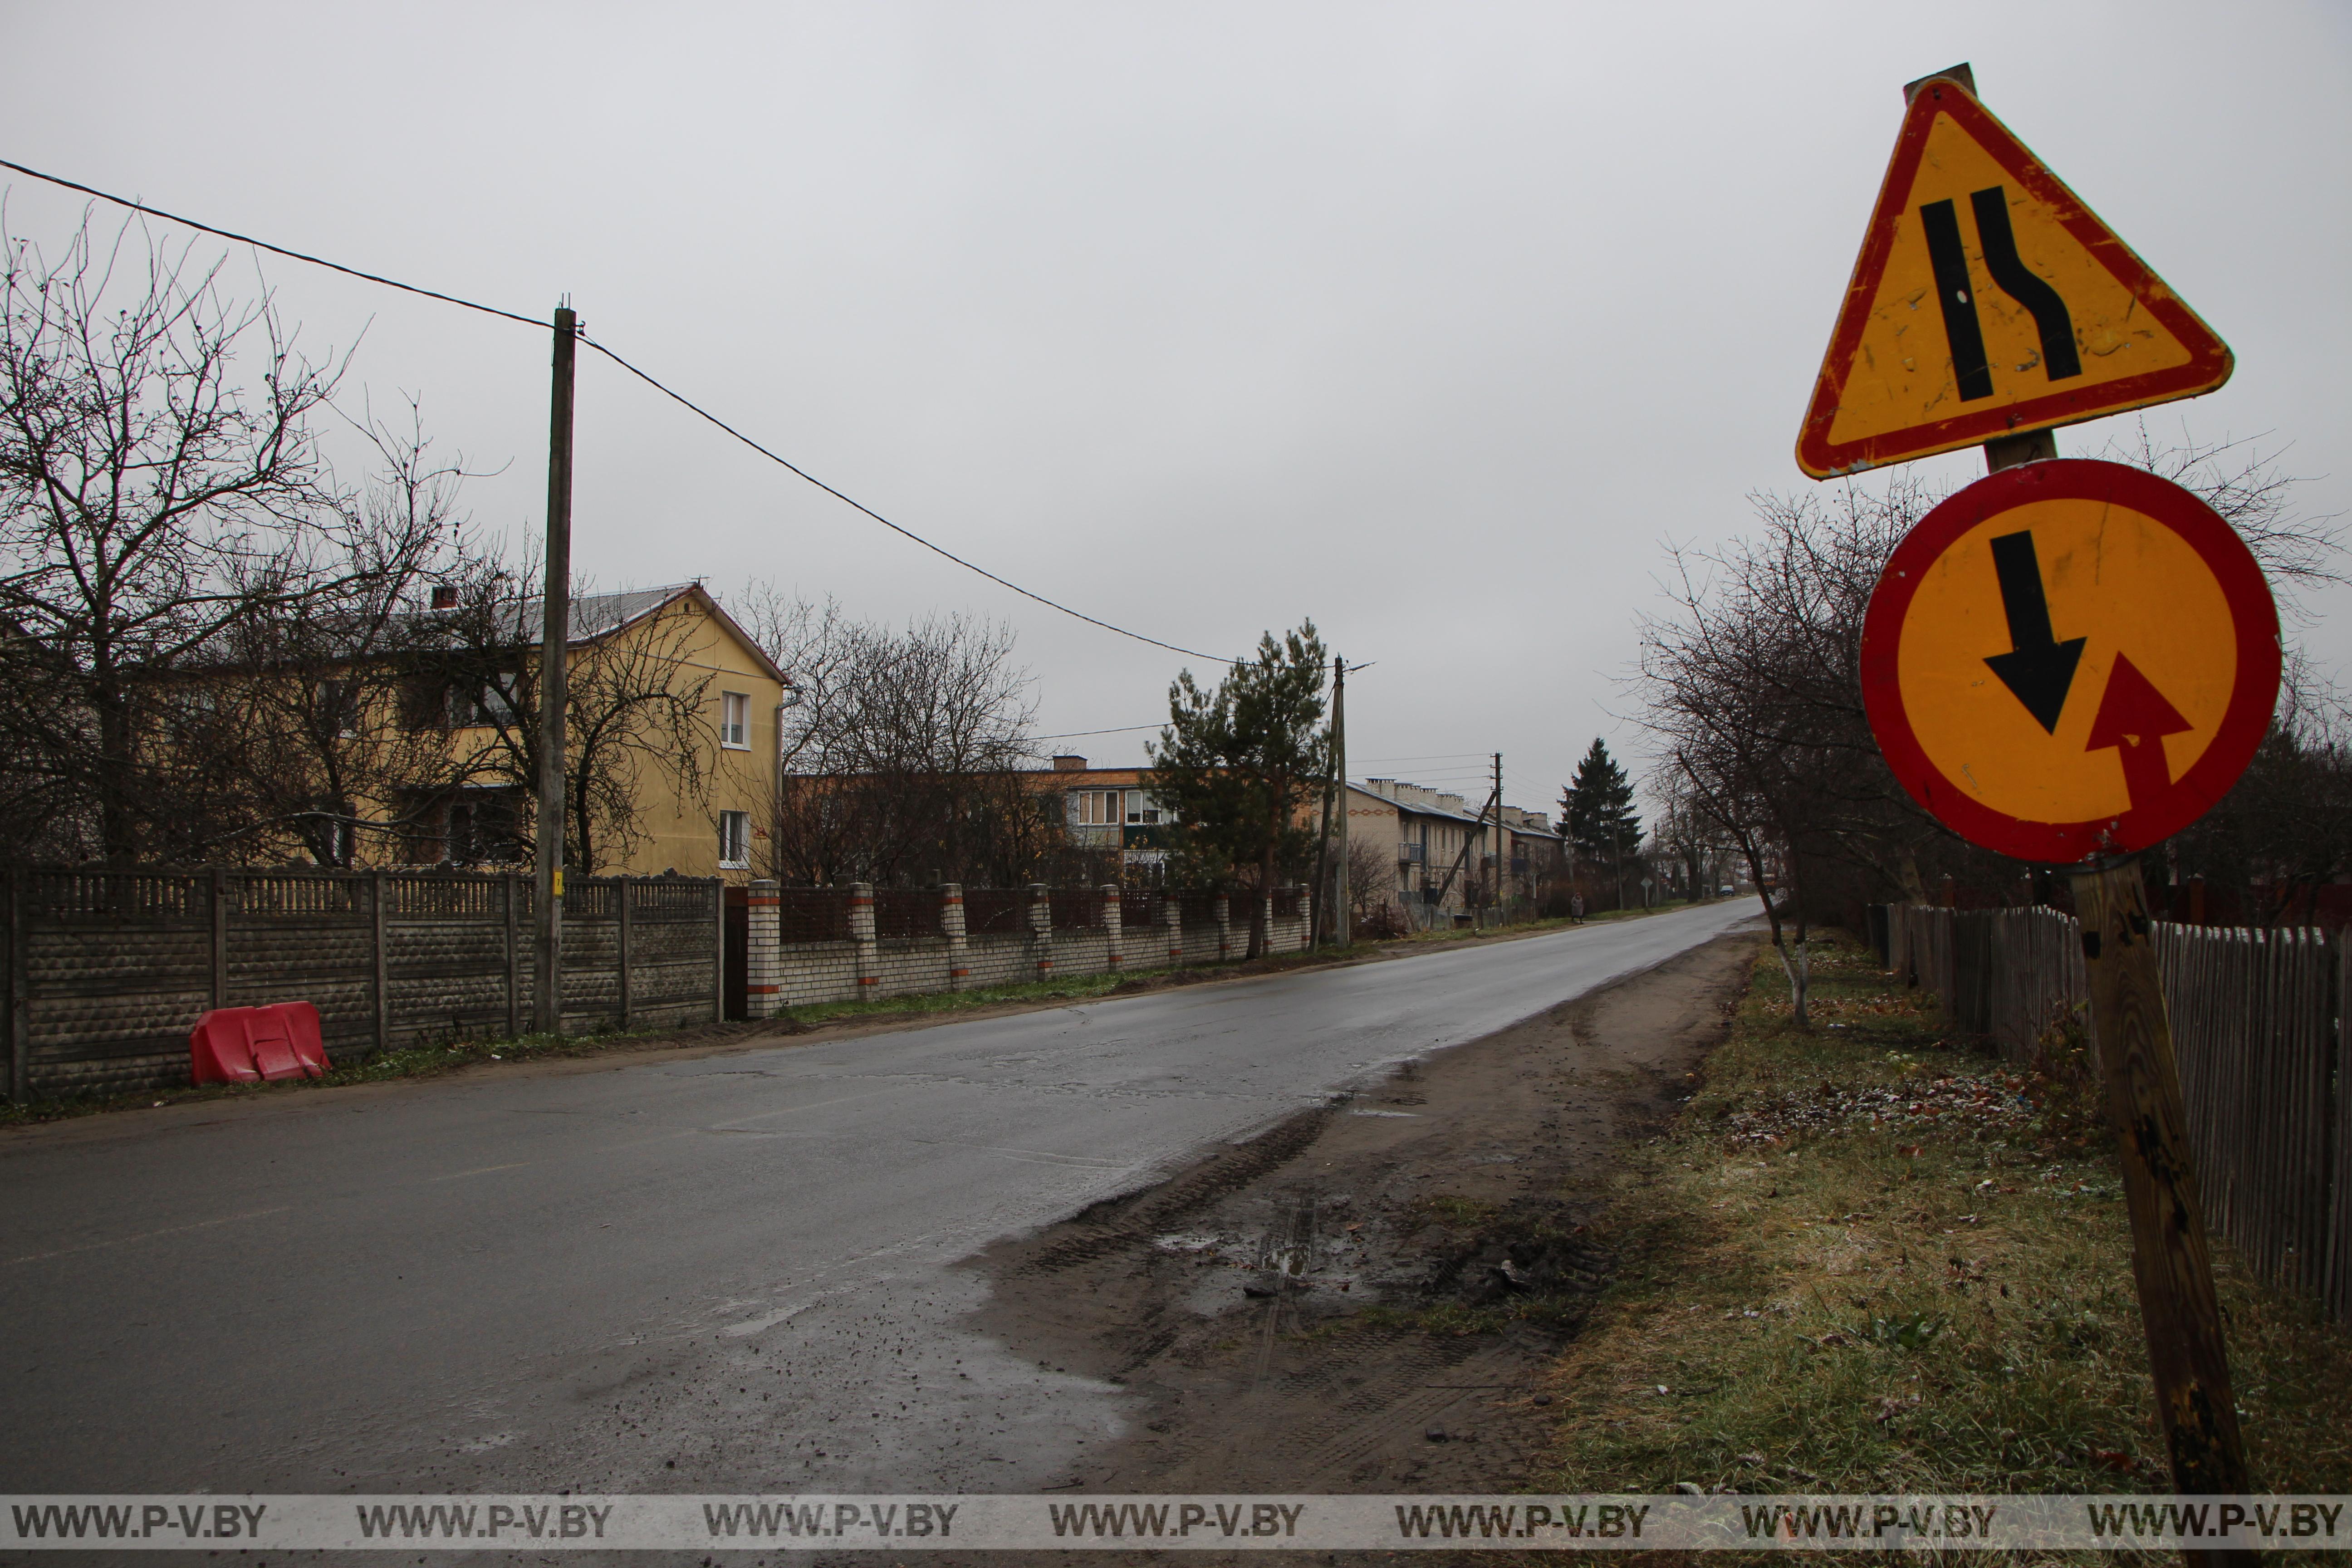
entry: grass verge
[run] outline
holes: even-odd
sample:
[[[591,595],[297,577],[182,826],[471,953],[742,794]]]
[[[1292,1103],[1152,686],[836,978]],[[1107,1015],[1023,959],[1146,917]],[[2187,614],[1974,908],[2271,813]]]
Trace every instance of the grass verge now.
[[[1638,907],[1590,913],[1580,921],[1567,917],[1553,917],[1475,930],[1441,927],[1392,938],[1367,939],[1366,945],[1391,946],[1400,943],[1459,941],[1480,937],[1518,936],[1649,917],[1723,900],[1719,899],[1668,901],[1646,908]]]
[[[2072,1041],[2053,1041],[2037,1073],[2019,1073],[1942,1034],[1927,996],[1894,988],[1865,949],[1842,939],[1816,958],[1811,1033],[1795,1028],[1785,978],[1767,949],[1734,1024],[1672,1132],[1637,1152],[1619,1177],[1611,1226],[1622,1269],[1545,1384],[1561,1418],[1554,1447],[1532,1479],[1544,1490],[1657,1492],[1682,1483],[1738,1491],[2168,1491],[2117,1170]],[[2352,1339],[2306,1303],[2265,1289],[2217,1241],[2216,1264],[2250,1464],[2261,1490],[2329,1493],[2352,1491]]]

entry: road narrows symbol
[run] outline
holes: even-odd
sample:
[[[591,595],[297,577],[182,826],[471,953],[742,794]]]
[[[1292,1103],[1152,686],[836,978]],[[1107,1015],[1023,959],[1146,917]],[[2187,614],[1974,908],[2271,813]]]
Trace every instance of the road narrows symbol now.
[[[2123,766],[2126,790],[2134,810],[2155,804],[2171,790],[2173,782],[2161,737],[2190,731],[2193,727],[2125,655],[2118,653],[2084,748],[2087,752],[2116,747]]]
[[[1971,193],[1970,199],[1984,261],[1996,284],[2027,310],[2035,321],[2047,379],[2053,382],[2081,375],[2081,365],[2069,311],[2059,291],[2028,268],[2020,256],[2011,227],[2005,188],[1998,185]]]
[[[1955,79],[1929,80],[1910,99],[1799,435],[1797,459],[1806,474],[1824,479],[2210,392],[2228,381],[2233,363],[2226,344],[2089,207]]]
[[[2087,638],[2082,637],[2055,641],[2035,548],[2030,530],[1996,538],[1990,542],[2011,645],[2011,652],[1989,657],[1984,660],[2046,732],[2054,733]]]

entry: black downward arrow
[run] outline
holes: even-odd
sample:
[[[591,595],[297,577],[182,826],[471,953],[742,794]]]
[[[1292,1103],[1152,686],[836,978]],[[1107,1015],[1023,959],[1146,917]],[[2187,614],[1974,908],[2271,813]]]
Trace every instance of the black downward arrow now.
[[[1987,658],[1986,663],[2047,732],[2055,732],[2086,637],[2055,641],[2031,531],[1994,538],[1990,542],[2013,651]]]

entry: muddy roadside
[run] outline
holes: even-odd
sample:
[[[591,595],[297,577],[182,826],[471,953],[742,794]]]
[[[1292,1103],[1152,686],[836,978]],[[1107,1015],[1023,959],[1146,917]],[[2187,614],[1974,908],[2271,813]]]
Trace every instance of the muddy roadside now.
[[[1106,1203],[1035,1235],[996,1245],[971,1261],[993,1286],[977,1325],[1045,1367],[1102,1377],[1133,1392],[1127,1433],[1060,1481],[1073,1493],[1482,1492],[1517,1485],[1545,1439],[1535,1384],[1614,1265],[1601,1214],[1616,1152],[1654,1134],[1691,1090],[1697,1062],[1721,1038],[1748,977],[1757,939],[1734,934],[1484,1039],[1406,1065],[1386,1081],[1213,1155],[1156,1187]]]

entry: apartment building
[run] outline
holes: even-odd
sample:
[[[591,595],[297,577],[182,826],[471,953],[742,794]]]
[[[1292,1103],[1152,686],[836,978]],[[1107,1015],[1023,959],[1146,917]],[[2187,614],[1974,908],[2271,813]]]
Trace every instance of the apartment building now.
[[[1533,900],[1566,868],[1566,840],[1544,815],[1505,804],[1498,826],[1463,795],[1401,780],[1375,778],[1348,784],[1345,794],[1349,839],[1395,846],[1395,901],[1417,926],[1468,915],[1480,895],[1509,905]],[[1175,819],[1147,788],[1148,770],[1091,768],[1084,756],[1060,755],[1043,782],[1062,794],[1069,840],[1076,848],[1118,852],[1123,871],[1148,877],[1167,859],[1168,833]],[[1310,800],[1302,810],[1301,825],[1312,827],[1319,818],[1319,800]]]
[[[1346,795],[1349,842],[1392,843],[1395,847],[1395,902],[1412,922],[1423,927],[1470,914],[1474,892],[1484,893],[1507,905],[1533,900],[1566,866],[1565,840],[1543,815],[1504,804],[1499,825],[1458,793],[1430,789],[1405,780],[1373,778],[1349,784]]]
[[[1052,758],[1052,771],[1042,783],[1063,794],[1066,819],[1071,845],[1081,849],[1119,852],[1122,872],[1147,881],[1157,875],[1168,858],[1168,828],[1175,819],[1146,788],[1147,769],[1091,769],[1083,755],[1065,754]]]

